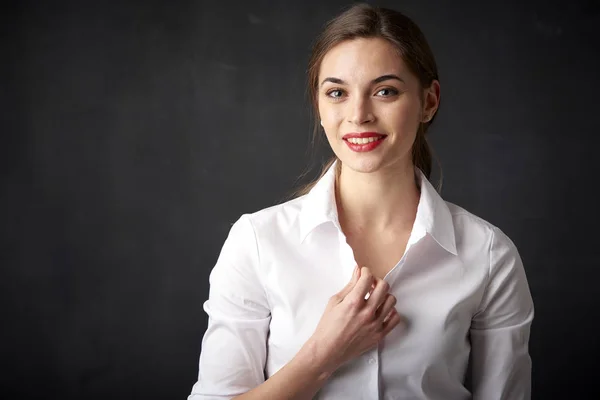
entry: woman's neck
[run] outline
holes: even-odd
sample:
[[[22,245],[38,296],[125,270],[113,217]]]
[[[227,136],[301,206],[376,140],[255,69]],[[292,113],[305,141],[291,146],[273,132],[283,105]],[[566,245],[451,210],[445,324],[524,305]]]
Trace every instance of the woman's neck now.
[[[403,167],[386,168],[372,173],[363,173],[355,171],[342,165],[336,184],[336,200],[340,224],[344,233],[373,233],[389,231],[402,231],[411,230],[415,219],[420,195],[415,179],[414,168],[411,163]]]

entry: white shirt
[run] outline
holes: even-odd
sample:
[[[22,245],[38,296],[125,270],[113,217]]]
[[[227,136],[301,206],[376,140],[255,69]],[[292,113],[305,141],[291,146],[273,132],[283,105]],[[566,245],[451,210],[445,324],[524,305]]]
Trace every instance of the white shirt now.
[[[397,300],[396,309],[409,322],[406,330],[395,329],[375,348],[340,368],[317,394],[315,399],[347,399],[512,400],[530,399],[531,365],[528,344],[534,308],[522,262],[514,244],[500,229],[457,206],[442,199],[419,169],[415,169],[421,191],[416,218],[404,256],[385,278]],[[199,374],[188,400],[229,399],[259,385],[289,362],[313,333],[330,297],[342,289],[350,279],[356,262],[338,222],[334,191],[335,172],[333,166],[308,194],[285,203],[243,216],[233,225],[210,276],[210,293],[203,307],[209,317],[208,327],[203,338],[199,364]],[[470,352],[473,394],[464,385]]]

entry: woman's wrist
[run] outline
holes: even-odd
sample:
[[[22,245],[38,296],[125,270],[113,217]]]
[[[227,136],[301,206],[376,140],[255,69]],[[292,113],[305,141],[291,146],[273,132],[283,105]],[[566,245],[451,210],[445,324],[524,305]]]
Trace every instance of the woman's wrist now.
[[[327,381],[336,369],[332,364],[328,356],[322,352],[317,342],[311,337],[299,351],[294,359],[300,369],[301,368],[307,371],[311,376],[319,382],[323,382]]]

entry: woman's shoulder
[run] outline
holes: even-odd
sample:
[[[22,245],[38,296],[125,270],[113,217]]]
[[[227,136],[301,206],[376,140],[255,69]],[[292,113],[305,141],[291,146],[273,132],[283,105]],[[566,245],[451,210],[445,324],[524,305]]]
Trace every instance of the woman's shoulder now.
[[[467,224],[474,226],[480,227],[483,229],[490,230],[496,228],[490,221],[486,220],[473,212],[468,210],[465,208],[449,201],[444,200],[452,216],[453,221],[460,220]]]
[[[511,239],[503,230],[493,223],[474,213],[454,203],[444,200],[452,216],[455,233],[460,236],[478,237],[484,239],[493,238],[494,240],[503,242],[510,246],[515,246]]]
[[[256,231],[263,231],[284,230],[289,229],[297,223],[298,217],[302,209],[303,201],[306,196],[301,196],[289,200],[244,214],[243,216],[249,220]]]

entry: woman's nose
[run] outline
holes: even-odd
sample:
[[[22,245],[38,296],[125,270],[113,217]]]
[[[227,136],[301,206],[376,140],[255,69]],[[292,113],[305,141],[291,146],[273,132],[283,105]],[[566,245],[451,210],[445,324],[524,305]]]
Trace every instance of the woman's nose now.
[[[371,122],[375,119],[371,109],[370,103],[367,99],[361,98],[355,98],[351,103],[349,111],[348,122],[349,122],[355,125],[362,125]]]

